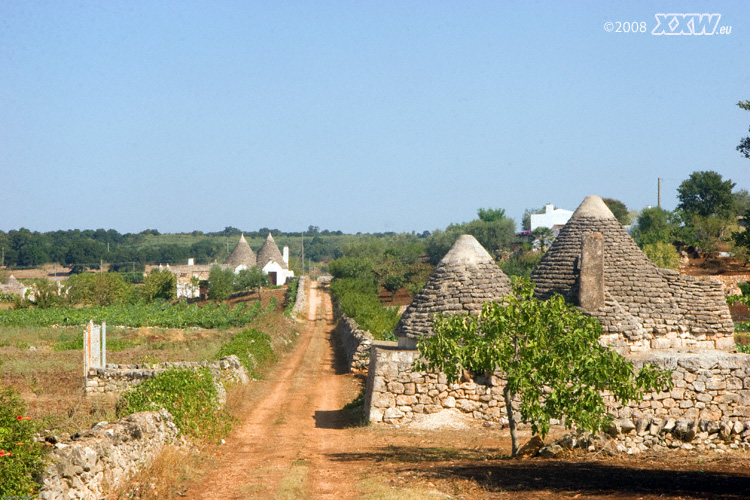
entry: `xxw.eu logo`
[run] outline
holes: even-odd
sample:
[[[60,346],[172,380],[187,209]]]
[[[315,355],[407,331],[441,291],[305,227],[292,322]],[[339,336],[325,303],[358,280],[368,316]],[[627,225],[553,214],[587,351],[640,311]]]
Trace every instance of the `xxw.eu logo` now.
[[[684,14],[672,13],[668,14],[658,13],[655,16],[657,24],[652,31],[652,35],[703,35],[726,34],[731,33],[731,26],[718,26],[721,18],[721,14]]]

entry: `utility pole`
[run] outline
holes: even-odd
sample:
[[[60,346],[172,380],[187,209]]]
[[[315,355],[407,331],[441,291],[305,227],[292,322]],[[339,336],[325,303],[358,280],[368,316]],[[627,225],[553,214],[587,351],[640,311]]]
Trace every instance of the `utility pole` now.
[[[301,232],[302,252],[302,275],[304,275],[305,262],[304,249],[304,231]]]
[[[661,208],[661,186],[662,178],[658,178],[658,197],[657,204],[658,208]]]

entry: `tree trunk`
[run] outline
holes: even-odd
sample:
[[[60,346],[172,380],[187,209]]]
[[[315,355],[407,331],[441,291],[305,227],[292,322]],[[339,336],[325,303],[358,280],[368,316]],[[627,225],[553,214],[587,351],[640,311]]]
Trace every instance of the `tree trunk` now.
[[[509,427],[512,444],[512,455],[513,457],[517,456],[520,447],[516,425],[515,417],[513,411],[512,404],[513,394],[511,394],[507,381],[503,391],[509,423]]]

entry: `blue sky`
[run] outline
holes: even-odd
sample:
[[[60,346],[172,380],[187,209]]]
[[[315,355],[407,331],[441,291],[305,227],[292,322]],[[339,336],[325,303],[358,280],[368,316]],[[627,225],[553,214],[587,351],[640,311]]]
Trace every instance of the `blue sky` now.
[[[0,177],[3,186],[0,231],[26,227],[33,230],[104,228],[130,233],[153,227],[163,232],[214,231],[232,225],[248,231],[267,226],[295,232],[312,225],[346,232],[423,231],[473,219],[479,207],[502,207],[519,223],[524,210],[550,204],[574,210],[588,193],[620,199],[632,210],[656,204],[658,176],[662,178],[663,207],[675,208],[677,186],[694,170],[715,170],[750,191],[750,162],[734,150],[750,125],[750,113],[737,108],[736,101],[750,99],[750,2],[579,2],[389,1],[367,2],[113,1],[59,1],[3,0],[0,4]],[[655,13],[721,13],[720,26],[732,26],[730,35],[654,36]],[[646,22],[646,33],[606,32],[605,22]]]

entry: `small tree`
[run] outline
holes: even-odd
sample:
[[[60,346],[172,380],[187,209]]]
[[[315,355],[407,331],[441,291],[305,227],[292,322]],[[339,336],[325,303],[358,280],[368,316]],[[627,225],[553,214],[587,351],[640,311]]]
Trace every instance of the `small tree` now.
[[[163,270],[155,269],[144,279],[143,294],[145,299],[149,302],[160,299],[171,301],[176,299],[177,278],[173,273],[165,269]]]
[[[640,247],[659,242],[666,243],[671,243],[675,238],[675,233],[678,229],[678,225],[673,214],[659,207],[650,207],[642,210],[637,219],[636,227],[633,232],[633,237]]]
[[[422,358],[414,367],[421,370],[440,370],[452,381],[457,380],[464,369],[475,374],[491,374],[499,370],[505,378],[504,396],[512,440],[512,455],[518,455],[519,443],[512,401],[518,396],[520,420],[531,424],[532,432],[545,437],[549,430],[551,419],[565,419],[566,426],[596,432],[610,421],[602,392],[606,391],[623,404],[641,400],[646,391],[660,390],[671,386],[671,374],[648,364],[636,373],[632,364],[617,353],[599,344],[602,329],[599,321],[566,304],[559,294],[546,302],[533,298],[533,286],[526,280],[514,280],[512,293],[501,303],[485,303],[479,317],[465,315],[437,316],[434,323],[435,336],[420,341],[419,348]]]
[[[222,269],[220,266],[216,265],[211,268],[209,275],[209,279],[208,298],[212,300],[226,300],[232,294],[234,287],[234,280],[235,276],[232,269]]]
[[[249,269],[242,269],[235,278],[235,285],[234,287],[235,291],[241,291],[251,289],[256,291],[260,298],[262,286],[270,286],[270,282],[268,276],[261,271],[261,269],[256,266],[254,266]]]

